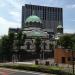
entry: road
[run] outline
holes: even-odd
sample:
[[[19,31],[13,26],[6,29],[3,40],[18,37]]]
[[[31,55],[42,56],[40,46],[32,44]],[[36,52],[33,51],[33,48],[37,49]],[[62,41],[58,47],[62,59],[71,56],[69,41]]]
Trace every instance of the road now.
[[[38,72],[25,71],[16,70],[3,68],[0,68],[0,75],[48,75],[50,74],[46,74]],[[51,73],[50,75],[52,75]]]

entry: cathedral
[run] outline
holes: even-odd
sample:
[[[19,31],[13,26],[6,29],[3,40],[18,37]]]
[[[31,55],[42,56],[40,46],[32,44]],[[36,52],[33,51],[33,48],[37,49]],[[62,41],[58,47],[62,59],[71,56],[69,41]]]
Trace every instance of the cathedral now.
[[[24,27],[19,30],[22,32],[22,35],[26,35],[25,41],[23,45],[21,46],[20,47],[21,50],[19,54],[18,55],[18,51],[17,48],[15,44],[16,40],[14,42],[14,48],[13,48],[16,53],[15,53],[13,57],[15,57],[16,60],[17,58],[17,53],[21,62],[22,61],[23,61],[27,59],[27,60],[30,59],[38,59],[36,58],[44,59],[53,58],[54,56],[55,41],[55,35],[52,33],[54,32],[48,33],[44,27],[43,29],[43,24],[41,19],[37,16],[34,14],[34,11],[33,14],[26,19],[24,25]],[[63,29],[64,28],[60,25],[58,25],[57,29],[58,33],[57,36],[61,35],[59,34],[62,33]],[[15,34],[20,31],[14,31]],[[10,29],[9,32],[12,32],[12,29]]]

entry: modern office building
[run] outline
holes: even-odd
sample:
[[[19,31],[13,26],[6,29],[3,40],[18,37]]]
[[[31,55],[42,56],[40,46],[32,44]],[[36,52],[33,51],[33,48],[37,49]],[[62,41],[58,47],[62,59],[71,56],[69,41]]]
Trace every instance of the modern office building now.
[[[22,6],[22,28],[23,28],[25,24],[24,24],[27,17],[31,15],[32,15],[33,10],[36,16],[37,15],[39,18],[40,16],[40,20],[41,19],[43,24],[42,28],[43,28],[48,32],[52,32],[56,33],[57,29],[57,27],[59,24],[60,23],[63,27],[63,9],[61,8],[55,7],[41,6],[29,4],[25,4],[25,6]],[[63,33],[63,32],[62,31],[62,33]]]

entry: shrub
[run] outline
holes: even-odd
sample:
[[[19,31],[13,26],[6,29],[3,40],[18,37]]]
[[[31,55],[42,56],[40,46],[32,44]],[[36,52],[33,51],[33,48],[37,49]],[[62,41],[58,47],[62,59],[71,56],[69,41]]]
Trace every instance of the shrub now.
[[[8,65],[0,65],[0,67],[12,68],[13,69],[25,70],[34,71],[41,72],[54,74],[59,75],[71,75],[73,74],[62,71],[60,67],[53,67],[42,65],[26,65],[28,64],[24,65],[26,64],[22,65],[24,64],[18,65],[13,65],[15,64],[11,65],[10,64]]]

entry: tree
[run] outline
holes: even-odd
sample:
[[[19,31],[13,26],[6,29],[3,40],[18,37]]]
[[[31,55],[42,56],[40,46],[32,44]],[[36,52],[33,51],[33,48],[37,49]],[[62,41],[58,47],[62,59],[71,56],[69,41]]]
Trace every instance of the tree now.
[[[22,32],[20,30],[17,35],[17,47],[20,52],[20,48],[22,44]]]
[[[70,35],[65,35],[61,37],[60,36],[59,43],[60,45],[61,43],[61,46],[67,49],[70,49],[72,54],[72,65],[73,75],[74,75],[74,57],[75,45],[75,34],[68,34]]]
[[[0,50],[1,60],[7,61],[11,61],[13,48],[14,38],[14,33],[9,33],[8,35],[4,35],[0,40]]]
[[[54,49],[54,45],[50,43],[49,45],[49,49],[52,50]]]
[[[23,46],[27,37],[26,34],[21,35],[23,36],[22,39],[22,44]]]
[[[9,33],[8,36],[8,40],[9,50],[12,51],[13,51],[13,46],[15,38],[15,34],[13,33]]]
[[[3,61],[7,61],[8,59],[9,53],[10,55],[9,44],[9,40],[8,36],[3,36],[2,39],[2,59]]]
[[[2,37],[0,40],[0,63],[2,60]]]
[[[73,34],[72,33],[71,38],[73,45],[73,49],[75,49],[75,34]]]
[[[26,39],[27,35],[26,37],[26,34],[22,34],[22,31],[19,31],[17,35],[17,47],[20,52],[21,48],[20,48],[23,44],[24,46],[24,43]]]
[[[21,60],[21,54],[22,56],[21,50],[22,52],[21,46],[25,44],[24,43],[26,39],[26,34],[22,34],[22,31],[19,31],[17,34],[17,43],[18,55],[18,59]]]
[[[2,44],[2,39],[0,39],[0,54],[2,50],[1,48]]]
[[[67,49],[72,47],[72,40],[70,35],[65,35],[61,37],[60,38],[57,43],[59,44],[57,45],[60,45],[65,48]]]
[[[35,40],[35,50],[38,57],[39,57],[39,56],[41,49],[41,40],[38,36]]]

